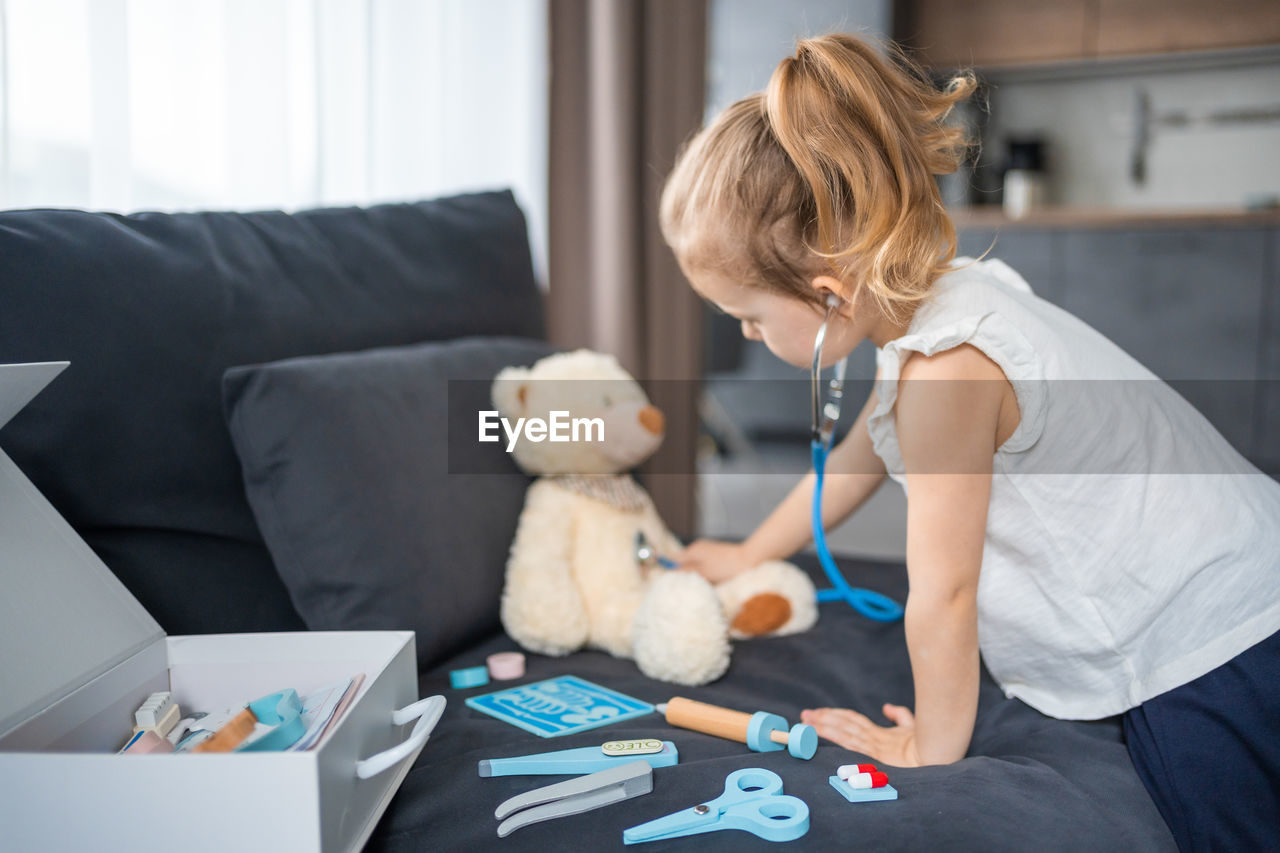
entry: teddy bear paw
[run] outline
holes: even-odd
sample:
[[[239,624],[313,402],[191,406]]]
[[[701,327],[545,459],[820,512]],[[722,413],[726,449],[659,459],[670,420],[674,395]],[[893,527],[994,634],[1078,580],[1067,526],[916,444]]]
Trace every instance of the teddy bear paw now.
[[[706,684],[720,677],[728,668],[730,657],[727,622],[715,591],[703,577],[691,572],[669,571],[655,577],[644,600],[636,612],[633,624],[634,657],[639,668],[647,676],[657,680],[689,686]]]
[[[780,636],[806,631],[816,623],[818,614],[815,589],[808,575],[792,564],[782,561],[770,561],[759,565],[717,586],[716,591],[730,625],[730,636],[736,639],[764,636]]]

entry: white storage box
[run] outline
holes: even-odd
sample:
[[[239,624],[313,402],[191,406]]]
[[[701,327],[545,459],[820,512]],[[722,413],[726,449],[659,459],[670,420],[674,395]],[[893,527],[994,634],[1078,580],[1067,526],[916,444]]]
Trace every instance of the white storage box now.
[[[444,705],[440,696],[418,702],[413,632],[310,632],[169,637],[4,453],[0,452],[0,763],[0,845],[9,850],[215,850],[230,851],[357,850],[364,843],[426,741]],[[155,690],[170,690],[182,710],[221,709],[292,686],[301,695],[359,674],[366,677],[341,721],[310,751],[206,754],[116,755],[131,729],[134,710]],[[0,427],[67,364],[0,365]]]

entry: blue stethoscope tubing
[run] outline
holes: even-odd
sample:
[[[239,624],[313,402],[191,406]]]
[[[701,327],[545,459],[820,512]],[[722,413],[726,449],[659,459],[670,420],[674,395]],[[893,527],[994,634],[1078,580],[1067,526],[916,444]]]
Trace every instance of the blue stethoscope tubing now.
[[[817,601],[822,602],[843,600],[861,614],[874,621],[887,622],[897,621],[903,617],[904,608],[891,598],[872,590],[851,586],[838,568],[827,545],[822,517],[822,496],[827,458],[831,448],[835,428],[840,416],[846,362],[842,361],[836,367],[834,376],[828,383],[829,397],[824,406],[821,399],[821,356],[829,320],[839,300],[833,294],[827,301],[827,313],[815,339],[811,376],[812,412],[811,454],[815,477],[812,505],[812,529],[815,548],[820,564],[833,587],[817,591]]]
[[[876,621],[891,622],[903,618],[904,608],[891,598],[872,590],[850,586],[836,565],[826,542],[821,510],[821,496],[823,487],[825,463],[828,449],[823,443],[815,441],[810,444],[816,478],[812,511],[813,538],[819,561],[833,588],[817,590],[817,601],[822,602],[843,600],[864,616]]]

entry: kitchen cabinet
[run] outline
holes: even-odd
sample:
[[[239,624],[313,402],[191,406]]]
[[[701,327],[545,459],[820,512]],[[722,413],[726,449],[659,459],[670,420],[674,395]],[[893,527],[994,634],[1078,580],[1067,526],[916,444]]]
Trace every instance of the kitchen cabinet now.
[[[1248,47],[1280,43],[1280,4],[1273,0],[1221,0],[1214,2],[1199,0],[1097,0],[1097,22],[1096,55],[1102,57]]]
[[[896,0],[894,39],[915,49],[918,60],[937,69],[970,66],[985,68],[1013,67],[1030,64],[1194,51],[1224,50],[1280,44],[1280,4],[1273,0],[1223,0],[1211,4],[1202,0],[978,0],[957,3],[950,0]]]
[[[1280,227],[1273,217],[1255,214],[1194,215],[1190,212],[1143,218],[1135,213],[1044,213],[1042,224],[1000,223],[991,215],[963,213],[958,231],[960,254],[978,255],[996,239],[990,256],[1002,259],[1027,279],[1035,292],[1083,319],[1172,385],[1211,421],[1237,449],[1267,471],[1280,474]]]
[[[1174,387],[1204,414],[1241,453],[1255,458],[1261,455],[1255,421],[1260,407],[1262,319],[1267,287],[1269,229],[1230,228],[1217,230],[1167,229],[1112,231],[1072,230],[1061,232],[1062,306],[1101,332]]]
[[[1057,0],[1053,2],[1027,2],[1023,0],[973,0],[959,4],[949,0],[899,0],[894,8],[895,40],[916,49],[918,59],[927,65],[939,68],[966,66],[997,66],[1079,58],[1087,49],[1093,29],[1089,3],[1084,0]]]
[[[1037,294],[1076,315],[1170,383],[1219,429],[1240,452],[1268,466],[1280,468],[1280,380],[1280,365],[1280,288],[1272,259],[1280,256],[1280,230],[1266,227],[1150,227],[1134,224],[1122,227],[1092,228],[961,227],[958,234],[961,253],[977,256],[996,238],[990,256],[1003,260],[1025,277]]]
[[[1055,304],[1062,304],[1062,272],[1060,258],[1060,241],[1056,232],[1049,230],[1025,229],[1012,229],[1005,231],[995,228],[958,229],[958,255],[968,255],[977,258],[990,248],[988,256],[1000,259],[1017,271],[1028,283],[1036,294]]]

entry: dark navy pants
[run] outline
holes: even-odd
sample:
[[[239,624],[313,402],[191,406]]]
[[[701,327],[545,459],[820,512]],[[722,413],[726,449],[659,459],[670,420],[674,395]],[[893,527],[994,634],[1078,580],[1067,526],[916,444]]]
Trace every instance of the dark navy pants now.
[[[1218,668],[1190,682],[1151,699],[1123,715],[1123,725],[1127,746],[1137,771],[1182,851],[1280,851],[1280,635],[1279,631]]]

